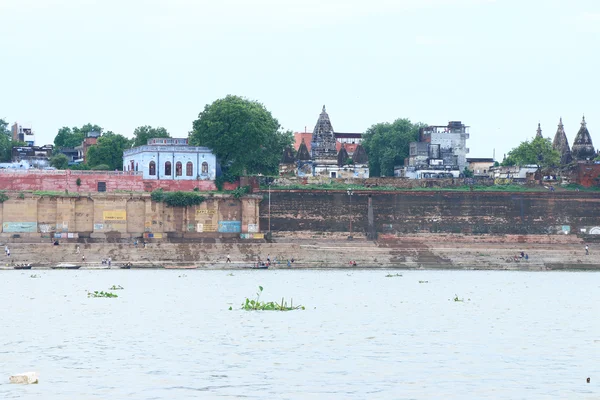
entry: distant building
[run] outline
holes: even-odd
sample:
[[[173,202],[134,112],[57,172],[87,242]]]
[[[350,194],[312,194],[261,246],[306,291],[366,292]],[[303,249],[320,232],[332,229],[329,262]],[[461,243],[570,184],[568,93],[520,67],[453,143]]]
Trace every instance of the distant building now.
[[[462,172],[467,165],[466,154],[470,153],[465,141],[469,138],[468,127],[459,121],[450,121],[447,126],[428,126],[420,129],[418,142],[410,142],[409,147],[409,156],[405,160],[404,167],[394,167],[395,176],[404,177],[415,179],[434,178],[457,177],[461,176]]]
[[[78,164],[83,161],[82,154],[81,156],[81,151],[77,150],[77,148],[69,147],[59,148],[59,153],[64,155],[66,156],[68,160],[68,164],[71,165]]]
[[[29,146],[35,146],[35,137],[31,128],[32,127],[24,127],[16,122],[12,126],[11,130],[12,134],[12,141],[18,141],[25,142]]]
[[[44,146],[33,146],[13,147],[11,155],[12,161],[13,163],[17,163],[21,165],[27,164],[31,168],[44,168],[49,167],[49,160],[53,152],[53,145],[46,145]]]
[[[494,167],[495,160],[492,158],[467,158],[467,169],[473,172],[474,177],[489,177],[491,172],[490,169]]]
[[[99,137],[101,137],[101,133],[96,131],[89,131],[86,135],[80,146],[75,147],[79,154],[79,158],[74,162],[81,163],[85,163],[87,160],[87,153],[90,147],[96,145]]]
[[[326,110],[324,106],[312,133],[295,133],[295,144],[296,154],[290,149],[285,149],[280,166],[280,175],[315,176],[326,176],[332,178],[368,178],[369,174],[367,153],[361,145],[362,133],[335,133]]]
[[[187,180],[215,180],[217,176],[217,162],[216,157],[208,147],[189,146],[187,138],[154,138],[148,140],[147,145],[135,147],[124,151],[123,156],[123,171],[141,171],[144,179]]]

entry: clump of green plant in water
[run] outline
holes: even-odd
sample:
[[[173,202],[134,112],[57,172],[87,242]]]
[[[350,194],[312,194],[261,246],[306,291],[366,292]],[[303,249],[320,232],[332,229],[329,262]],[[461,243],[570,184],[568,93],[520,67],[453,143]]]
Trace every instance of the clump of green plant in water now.
[[[125,288],[119,285],[114,285],[110,288],[108,289],[111,290],[122,290]]]
[[[456,302],[464,302],[464,298],[460,299],[462,298],[459,298],[455,293],[455,296],[453,300]]]
[[[402,277],[402,275],[397,273],[395,274],[387,274],[386,277]]]
[[[226,275],[228,276],[234,276],[234,274],[233,273],[229,273],[229,274]]]
[[[36,274],[32,274],[31,276],[30,274],[30,278],[39,278],[40,276]]]
[[[428,281],[419,280],[419,283],[421,284],[430,283]]]
[[[88,297],[95,298],[117,298],[118,296],[119,295],[109,292],[99,291],[95,291],[93,292],[88,292]]]
[[[297,310],[299,309],[303,310],[306,308],[303,305],[293,306],[293,299],[290,300],[290,304],[289,307],[287,303],[282,297],[281,303],[271,302],[263,302],[260,300],[260,296],[263,290],[263,286],[259,286],[259,291],[257,292],[257,296],[256,300],[252,300],[246,297],[245,303],[242,304],[242,309],[247,311],[262,310],[285,311]],[[231,306],[229,309],[232,310]]]

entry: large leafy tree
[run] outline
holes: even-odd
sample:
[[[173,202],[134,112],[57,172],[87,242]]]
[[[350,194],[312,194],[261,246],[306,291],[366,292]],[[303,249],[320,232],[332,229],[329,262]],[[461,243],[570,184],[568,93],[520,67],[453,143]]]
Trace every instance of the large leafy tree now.
[[[420,123],[414,124],[408,119],[398,119],[391,123],[378,123],[369,127],[363,136],[363,145],[369,158],[369,170],[371,176],[393,176],[394,170],[394,166],[403,164],[405,159],[409,154],[409,142],[418,141],[419,129],[425,125]]]
[[[277,174],[279,161],[284,149],[292,143],[292,132],[282,132],[279,123],[261,103],[237,96],[229,95],[206,106],[193,123],[193,129],[189,136],[190,144],[209,147],[217,157],[224,171],[231,175],[256,174],[273,175]]]
[[[149,126],[140,126],[135,129],[133,135],[133,146],[141,146],[147,144],[148,139],[157,138],[167,138],[171,137],[169,133],[165,128],[161,127],[156,128]]]
[[[544,168],[558,166],[560,162],[560,154],[552,148],[552,144],[549,138],[537,137],[530,141],[526,140],[509,152],[502,164],[504,166],[508,166],[517,165],[521,166],[526,165],[535,165]]]
[[[68,158],[66,155],[62,154],[56,154],[50,158],[49,162],[51,166],[57,168],[55,169],[63,170],[68,168]]]
[[[65,147],[75,147],[81,145],[84,138],[86,137],[87,133],[92,132],[92,131],[102,133],[103,128],[97,125],[88,123],[79,128],[80,127],[72,127],[74,128],[64,127],[60,128],[54,140],[54,145],[57,149]]]
[[[12,135],[11,134],[11,132],[9,128],[9,123],[4,119],[0,119],[0,134],[8,136]]]
[[[103,164],[108,166],[110,170],[116,169],[118,170],[122,170],[123,164],[123,151],[131,147],[131,140],[119,134],[108,131],[99,138],[97,144],[89,148],[86,157],[86,162],[88,166],[92,168]]]

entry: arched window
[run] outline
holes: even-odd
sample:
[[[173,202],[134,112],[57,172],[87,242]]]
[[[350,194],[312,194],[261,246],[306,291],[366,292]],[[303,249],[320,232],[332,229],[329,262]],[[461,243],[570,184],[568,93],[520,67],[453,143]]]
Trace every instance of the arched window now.
[[[202,165],[202,174],[208,174],[208,164],[207,162],[203,162]]]
[[[165,170],[164,174],[167,175],[171,175],[172,173],[171,168],[172,170],[172,165],[170,161],[167,161],[165,164]]]
[[[193,176],[193,163],[191,162],[187,162],[186,167],[186,176]]]
[[[178,161],[176,164],[176,176],[182,176],[182,163]]]
[[[154,176],[156,175],[156,165],[154,161],[151,161],[149,164],[149,175]]]

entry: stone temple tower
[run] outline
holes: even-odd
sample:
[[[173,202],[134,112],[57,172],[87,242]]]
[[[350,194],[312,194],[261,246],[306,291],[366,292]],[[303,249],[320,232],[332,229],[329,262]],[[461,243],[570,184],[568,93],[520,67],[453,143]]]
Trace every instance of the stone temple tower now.
[[[542,133],[541,127],[540,123],[538,123],[538,127],[536,131],[536,135],[535,138],[543,138]]]
[[[585,117],[583,117],[580,128],[577,134],[574,142],[572,148],[572,154],[574,159],[584,161],[587,159],[591,160],[596,157],[595,149],[592,143],[592,140],[586,125]]]
[[[331,122],[324,106],[319,117],[313,132],[311,146],[311,154],[313,159],[334,159],[337,161],[336,139]]]
[[[568,139],[567,139],[561,117],[558,128],[553,141],[553,149],[557,151],[560,155],[560,164],[564,165],[568,164],[572,162],[572,158],[571,151],[569,147]]]

